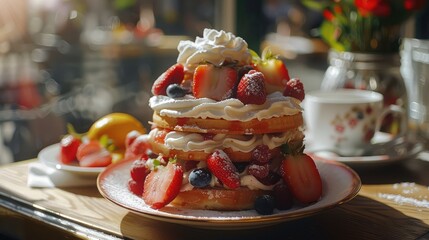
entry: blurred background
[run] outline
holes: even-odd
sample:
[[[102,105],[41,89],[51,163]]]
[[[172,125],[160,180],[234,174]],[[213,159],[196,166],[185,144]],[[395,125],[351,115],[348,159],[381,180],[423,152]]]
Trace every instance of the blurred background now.
[[[319,87],[327,66],[327,52],[329,48],[318,36],[318,29],[323,19],[322,14],[304,7],[300,1],[288,0],[145,0],[0,0],[0,164],[32,158],[43,148],[58,141],[66,131],[66,124],[71,123],[78,132],[85,132],[94,121],[110,112],[125,112],[133,115],[144,123],[147,128],[152,115],[148,102],[152,83],[160,74],[175,62],[178,54],[177,45],[179,41],[201,36],[204,28],[224,29],[244,38],[252,49],[258,51],[268,45],[284,59],[292,77],[300,77],[308,91]],[[403,30],[403,37],[429,38],[427,7],[422,13],[409,20]]]

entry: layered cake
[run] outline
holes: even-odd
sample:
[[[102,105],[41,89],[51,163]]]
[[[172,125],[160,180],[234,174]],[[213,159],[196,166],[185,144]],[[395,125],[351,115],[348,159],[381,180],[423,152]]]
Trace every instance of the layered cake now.
[[[202,37],[198,37],[193,41],[181,41],[178,46],[179,55],[176,63],[168,69],[154,82],[149,106],[153,109],[152,130],[143,136],[132,132],[127,139],[127,146],[137,159],[133,165],[129,187],[134,193],[141,195],[146,203],[153,208],[158,209],[170,204],[177,207],[217,210],[232,210],[255,209],[262,213],[271,212],[273,208],[283,209],[290,208],[294,201],[307,204],[317,201],[321,197],[322,189],[320,176],[312,159],[303,153],[303,119],[300,104],[305,96],[303,86],[299,79],[289,77],[288,71],[282,60],[272,55],[268,49],[264,50],[260,56],[248,48],[246,41],[230,33],[209,29],[205,29]]]

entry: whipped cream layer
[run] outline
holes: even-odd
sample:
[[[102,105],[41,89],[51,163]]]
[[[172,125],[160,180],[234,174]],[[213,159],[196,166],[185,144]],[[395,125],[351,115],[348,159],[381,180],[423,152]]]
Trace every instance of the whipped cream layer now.
[[[245,40],[230,33],[223,31],[224,30],[219,31],[212,29],[204,29],[203,37],[196,37],[196,40],[193,42],[189,40],[184,41],[180,41],[177,48],[179,52],[177,63],[181,63],[187,71],[193,72],[198,64],[205,62],[211,63],[219,67],[224,62],[231,62],[236,61],[240,64],[245,65],[251,63],[251,56],[248,49],[248,45]]]
[[[174,99],[167,96],[154,96],[150,98],[149,103],[150,107],[161,116],[165,116],[177,118],[204,118],[223,119],[231,121],[249,121],[253,119],[257,119],[260,120],[289,115],[294,115],[302,111],[299,100],[291,97],[285,97],[279,92],[275,92],[267,96],[267,99],[265,103],[260,105],[252,104],[244,104],[238,99],[232,98],[221,101],[217,101],[207,98],[196,98],[190,95],[187,95],[182,98]]]
[[[217,134],[211,139],[204,139],[203,134],[172,131],[167,133],[164,140],[166,148],[180,150],[185,152],[192,151],[203,151],[207,153],[210,153],[217,149],[231,148],[234,151],[249,152],[256,148],[259,145],[266,145],[271,149],[278,147],[285,143],[286,143],[293,139],[303,139],[304,135],[300,129],[295,129],[287,132],[272,134],[246,135]],[[155,128],[150,131],[149,135],[150,139],[155,139],[158,134],[159,130]]]

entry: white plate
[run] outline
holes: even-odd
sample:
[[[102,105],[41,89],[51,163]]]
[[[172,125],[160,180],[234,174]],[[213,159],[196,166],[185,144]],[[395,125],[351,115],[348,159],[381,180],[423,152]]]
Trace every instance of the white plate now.
[[[59,153],[60,155],[60,144],[58,143],[46,147],[39,152],[38,157],[39,161],[50,167],[52,167],[61,170],[72,172],[77,174],[86,175],[97,175],[105,169],[105,167],[82,167],[77,164],[77,161],[76,163],[66,164],[61,163]]]
[[[323,191],[322,198],[314,204],[303,207],[296,207],[290,210],[276,211],[271,215],[259,215],[255,210],[239,211],[220,211],[202,210],[182,209],[170,206],[166,206],[160,210],[155,210],[146,205],[141,198],[131,193],[126,186],[130,176],[129,172],[132,161],[125,161],[110,166],[98,176],[97,182],[97,186],[101,194],[107,199],[121,207],[125,208],[135,213],[157,220],[203,228],[232,229],[261,227],[273,224],[292,220],[309,216],[337,206],[350,200],[356,196],[360,189],[361,183],[359,176],[350,168],[340,163],[332,161],[316,161],[317,166],[321,175],[323,184]]]
[[[424,150],[424,145],[420,142],[411,141],[404,142],[393,147],[386,152],[386,154],[375,155],[361,156],[340,156],[334,152],[326,151],[318,151],[316,152],[312,151],[312,145],[311,140],[306,139],[305,144],[306,153],[312,155],[313,158],[320,160],[331,160],[336,161],[347,164],[352,167],[370,167],[383,166],[389,164],[396,163],[408,159],[415,157]],[[385,133],[377,133],[374,138],[374,144],[387,142],[392,139],[392,135]]]

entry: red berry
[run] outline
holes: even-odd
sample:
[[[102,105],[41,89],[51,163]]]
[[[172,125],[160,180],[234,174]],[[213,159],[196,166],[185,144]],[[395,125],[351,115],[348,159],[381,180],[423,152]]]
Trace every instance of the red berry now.
[[[270,186],[276,184],[281,178],[281,176],[275,172],[271,171],[269,171],[268,175],[266,177],[262,178],[257,178],[258,181],[267,186]]]
[[[179,194],[182,183],[183,177],[183,170],[181,166],[171,162],[170,162],[164,167],[160,167],[150,172],[146,179],[144,183],[143,199],[147,205],[154,209],[160,209],[168,204]]]
[[[266,101],[266,97],[265,80],[264,76],[262,73],[255,70],[251,70],[242,77],[238,85],[237,92],[237,99],[238,99],[245,104],[258,104],[258,105],[262,104]]]
[[[184,78],[184,69],[183,65],[179,64],[175,64],[168,69],[162,74],[161,74],[158,78],[154,83],[152,87],[152,94],[155,95],[166,95],[166,91],[167,87],[171,84],[178,84],[182,82]]]
[[[130,191],[134,194],[138,196],[141,196],[143,192],[144,186],[144,182],[142,181],[136,181],[132,179],[129,179],[128,183],[128,187]]]
[[[131,145],[126,148],[124,159],[138,159],[142,158],[143,155],[147,155],[146,156],[150,153],[151,149],[151,145],[149,141],[149,136],[145,134],[139,136],[133,141]]]
[[[254,164],[250,164],[248,168],[248,173],[259,179],[260,178],[264,178],[268,176],[270,169],[270,168],[269,164],[260,165]]]
[[[112,157],[109,151],[102,146],[98,141],[93,140],[88,142],[82,143],[79,147],[76,155],[79,162],[79,165],[83,167],[104,167],[110,165],[112,162]]]
[[[267,145],[258,145],[252,152],[251,156],[254,163],[259,164],[261,165],[269,162],[272,157],[271,151]]]
[[[276,208],[280,210],[285,210],[290,209],[293,205],[293,198],[292,194],[286,184],[281,183],[276,185],[275,186],[273,189],[275,201]]]
[[[295,155],[290,154],[286,156],[282,163],[283,179],[290,189],[293,195],[296,199],[302,203],[309,203],[317,201],[321,197],[322,193],[322,183],[320,175],[316,166],[313,159],[308,155],[303,153],[299,153]]]
[[[140,159],[134,161],[131,167],[130,173],[131,177],[133,180],[143,182],[150,171],[148,167],[146,165],[146,160]]]
[[[293,97],[301,101],[305,98],[305,94],[304,87],[302,83],[299,78],[293,78],[295,79],[290,79],[286,84],[286,86],[283,93],[284,96],[288,96]]]
[[[221,150],[217,150],[208,157],[207,161],[207,165],[212,174],[218,178],[223,184],[229,188],[234,189],[240,187],[240,181],[239,174],[235,166],[231,160],[225,152]]]
[[[81,140],[77,138],[72,135],[67,135],[61,139],[60,144],[60,161],[65,164],[69,164],[70,163],[76,159],[77,150],[81,143]]]
[[[133,130],[129,132],[126,136],[125,142],[125,146],[128,147],[133,143],[135,139],[141,135],[142,135],[139,131],[135,130]]]
[[[218,67],[208,64],[203,65],[199,65],[195,70],[193,78],[193,87],[192,91],[194,96],[197,98],[210,98],[214,100],[219,101],[233,97],[234,95],[238,80],[237,76],[237,72],[234,68],[228,67]]]

